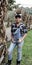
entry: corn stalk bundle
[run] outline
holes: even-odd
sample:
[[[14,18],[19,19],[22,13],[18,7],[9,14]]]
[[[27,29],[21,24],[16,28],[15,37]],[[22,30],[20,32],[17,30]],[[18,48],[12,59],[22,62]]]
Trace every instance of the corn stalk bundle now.
[[[7,10],[7,0],[0,0],[0,64],[3,59],[2,55],[3,57],[6,47],[5,48],[6,45],[5,35],[5,31],[4,20]],[[2,57],[2,60],[1,58]]]

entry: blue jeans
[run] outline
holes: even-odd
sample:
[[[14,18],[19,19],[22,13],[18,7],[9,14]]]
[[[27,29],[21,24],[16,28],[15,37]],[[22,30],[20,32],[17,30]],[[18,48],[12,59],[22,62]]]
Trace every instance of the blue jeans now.
[[[12,60],[12,54],[13,50],[17,45],[17,59],[19,62],[22,58],[22,48],[24,41],[20,42],[22,43],[15,43],[17,42],[11,43],[11,44],[8,50],[8,60]]]

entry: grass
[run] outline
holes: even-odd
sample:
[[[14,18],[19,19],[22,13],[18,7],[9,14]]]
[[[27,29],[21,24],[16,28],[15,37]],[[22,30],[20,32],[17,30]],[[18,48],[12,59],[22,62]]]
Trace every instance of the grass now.
[[[24,44],[22,50],[22,56],[23,54],[22,58],[21,65],[32,65],[32,30],[28,32],[27,36],[24,41]],[[17,46],[13,52],[13,58],[12,65],[16,65],[16,61],[17,53]],[[8,46],[9,46],[9,45],[8,44]],[[6,59],[7,61],[7,58]]]

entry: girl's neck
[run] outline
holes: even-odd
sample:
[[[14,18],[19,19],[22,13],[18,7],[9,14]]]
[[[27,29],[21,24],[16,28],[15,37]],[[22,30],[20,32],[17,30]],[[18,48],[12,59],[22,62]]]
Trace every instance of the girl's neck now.
[[[20,25],[20,21],[19,23],[16,23],[17,27]]]

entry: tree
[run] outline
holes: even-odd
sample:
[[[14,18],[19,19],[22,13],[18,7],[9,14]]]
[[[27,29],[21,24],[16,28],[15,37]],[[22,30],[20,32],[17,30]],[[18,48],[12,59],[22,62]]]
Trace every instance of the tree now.
[[[15,0],[8,0],[8,1],[10,5],[10,6],[14,4]]]
[[[8,9],[11,10],[13,9],[13,7],[15,0],[8,0]]]

